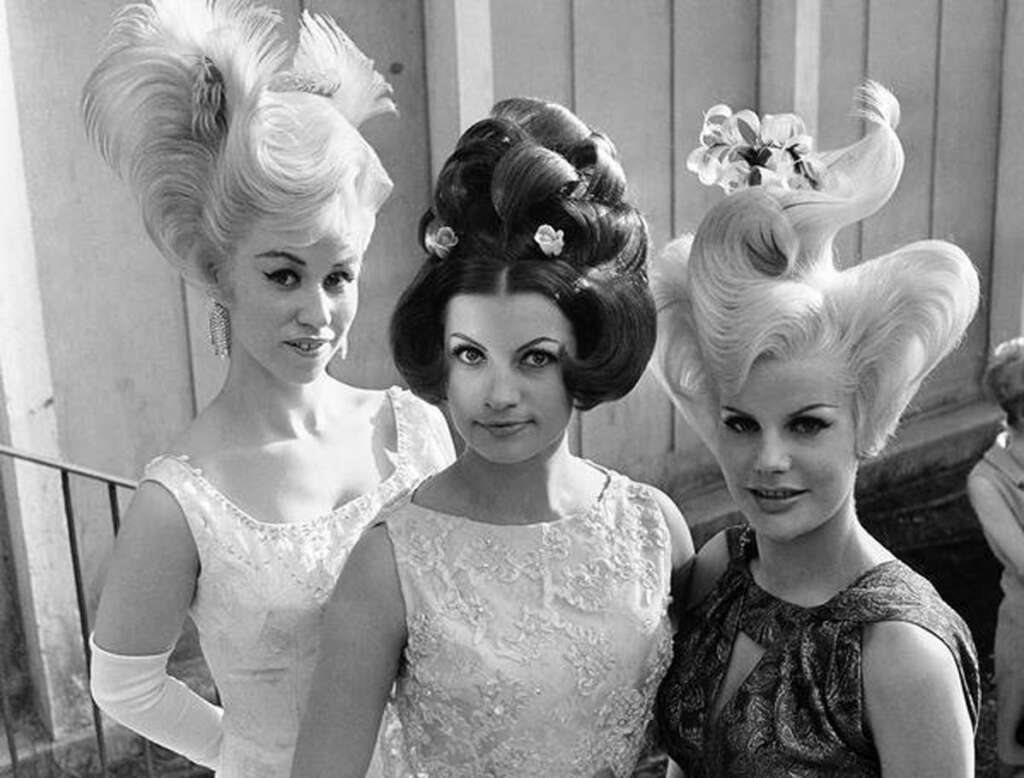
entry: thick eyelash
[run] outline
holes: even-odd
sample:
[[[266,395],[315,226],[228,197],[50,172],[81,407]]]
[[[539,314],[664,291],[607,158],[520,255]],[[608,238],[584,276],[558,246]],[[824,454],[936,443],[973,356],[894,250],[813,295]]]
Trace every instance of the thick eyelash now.
[[[813,434],[827,429],[832,426],[832,422],[815,417],[798,417],[790,422],[790,427],[796,432],[800,434]],[[805,429],[798,429],[801,427]]]
[[[550,365],[555,364],[560,361],[560,355],[544,349],[534,349],[523,354],[521,361],[531,367],[546,367]],[[530,359],[539,355],[544,357],[546,361],[542,364],[532,364]]]

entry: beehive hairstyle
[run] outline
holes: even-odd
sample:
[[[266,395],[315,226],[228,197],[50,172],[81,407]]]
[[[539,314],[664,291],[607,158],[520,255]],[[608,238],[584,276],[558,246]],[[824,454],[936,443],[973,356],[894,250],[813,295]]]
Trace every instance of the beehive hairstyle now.
[[[648,235],[643,215],[626,198],[627,182],[613,142],[560,105],[527,98],[515,98],[496,103],[489,117],[467,128],[438,175],[432,205],[421,221],[420,239],[428,256],[414,281],[402,294],[391,322],[391,343],[396,364],[412,390],[432,403],[444,400],[447,374],[444,341],[445,316],[448,300],[460,293],[495,294],[540,293],[555,303],[571,323],[576,343],[576,352],[563,358],[564,378],[576,407],[585,409],[626,394],[642,375],[653,348],[656,318],[646,278]]]
[[[241,0],[153,0],[126,6],[118,13],[99,61],[83,87],[82,108],[87,133],[111,166],[127,181],[140,204],[145,227],[159,250],[189,281],[208,288],[216,284],[219,270],[257,221],[300,245],[315,242],[318,221],[327,207],[339,207],[348,242],[361,254],[366,249],[377,210],[391,190],[391,180],[357,128],[369,116],[394,110],[389,85],[373,70],[373,65],[329,17],[304,13],[298,42],[293,50],[278,36],[280,20],[276,12]]]
[[[876,211],[890,198],[902,172],[904,157],[896,131],[900,108],[894,96],[878,83],[868,82],[859,90],[858,114],[868,121],[867,135],[851,146],[821,155],[815,185],[802,188],[750,186],[725,197],[705,215],[694,236],[686,236],[668,245],[657,265],[652,284],[658,310],[659,333],[654,362],[655,372],[671,397],[708,445],[715,447],[719,395],[739,392],[756,360],[792,358],[825,352],[840,359],[852,396],[858,456],[865,458],[878,454],[925,377],[959,342],[978,305],[978,273],[962,250],[938,239],[919,241],[845,269],[836,268],[832,243],[837,230]]]

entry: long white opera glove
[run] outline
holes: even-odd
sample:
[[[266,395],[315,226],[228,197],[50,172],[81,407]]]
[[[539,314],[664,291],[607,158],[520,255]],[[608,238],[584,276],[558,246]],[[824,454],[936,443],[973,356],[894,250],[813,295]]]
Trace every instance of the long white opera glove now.
[[[136,656],[115,654],[102,649],[90,638],[92,653],[90,686],[93,697],[100,708],[115,720],[158,744],[181,754],[196,763],[215,770],[219,768],[222,733],[222,709],[208,702],[183,683],[167,674],[166,667],[171,650],[153,655]]]

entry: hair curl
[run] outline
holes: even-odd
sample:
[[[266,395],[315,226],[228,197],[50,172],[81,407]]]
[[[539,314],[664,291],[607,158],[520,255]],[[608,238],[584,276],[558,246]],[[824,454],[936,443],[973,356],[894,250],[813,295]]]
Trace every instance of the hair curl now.
[[[786,359],[822,350],[842,358],[852,393],[858,457],[877,455],[926,375],[957,345],[978,306],[978,273],[962,250],[943,241],[925,239],[842,271],[835,266],[832,243],[837,230],[876,211],[890,198],[902,172],[904,156],[895,130],[900,108],[890,92],[870,81],[860,91],[860,115],[870,122],[866,137],[846,148],[825,154],[826,170],[820,188],[788,190],[752,186],[727,197],[707,212],[695,235],[669,245],[652,281],[659,314],[659,336],[654,363],[656,375],[705,441],[714,448],[718,394],[739,391],[757,359]]]
[[[217,284],[220,264],[232,254],[257,221],[304,244],[317,240],[317,222],[326,207],[341,207],[353,247],[365,251],[376,212],[391,190],[391,182],[374,152],[355,128],[365,116],[395,108],[387,97],[390,89],[349,39],[327,18],[304,13],[298,46],[292,52],[278,36],[279,14],[244,0],[153,0],[126,6],[117,15],[100,60],[85,84],[81,105],[87,132],[110,165],[128,181],[140,204],[145,227],[159,250],[190,282],[209,287]],[[332,66],[368,88],[359,105],[326,82]]]
[[[576,407],[584,410],[627,394],[641,377],[654,346],[656,319],[646,277],[648,238],[646,223],[639,211],[625,200],[626,180],[613,143],[562,106],[524,97],[497,102],[489,117],[466,129],[438,176],[432,206],[420,222],[420,242],[429,253],[430,235],[445,226],[458,238],[447,243],[443,253],[429,256],[411,285],[403,292],[392,318],[390,336],[395,363],[414,393],[434,403],[444,400],[447,371],[443,339],[447,302],[458,293],[540,293],[553,301],[572,324],[577,350],[563,361],[566,385]],[[547,256],[533,237],[541,224],[563,232],[563,249],[558,256]]]
[[[988,393],[1006,414],[1008,426],[1018,429],[1024,424],[1024,337],[1018,337],[1002,342],[996,346],[984,373],[983,383]]]

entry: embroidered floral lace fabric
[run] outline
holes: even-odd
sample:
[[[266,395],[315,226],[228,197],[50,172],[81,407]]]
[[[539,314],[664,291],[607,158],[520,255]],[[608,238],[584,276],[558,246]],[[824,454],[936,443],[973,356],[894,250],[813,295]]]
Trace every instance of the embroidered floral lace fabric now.
[[[454,452],[441,413],[404,391],[393,389],[387,391],[397,425],[397,451],[391,454],[395,470],[377,487],[326,515],[298,523],[276,524],[257,521],[233,504],[184,457],[162,456],[149,464],[143,479],[161,483],[178,501],[195,539],[201,568],[190,613],[197,626],[202,650],[215,679],[224,709],[224,732],[220,776],[228,778],[275,778],[289,774],[300,718],[317,656],[320,616],[351,547],[385,504],[452,460]]]
[[[752,530],[738,527],[728,530],[730,564],[710,594],[684,614],[675,641],[675,657],[657,697],[657,720],[667,752],[684,770],[687,778],[710,776],[879,776],[881,766],[864,718],[861,671],[861,633],[866,624],[894,619],[917,624],[939,637],[949,647],[957,663],[972,720],[976,723],[980,699],[978,663],[970,633],[961,618],[942,601],[929,582],[898,560],[877,565],[822,606],[804,608],[779,600],[757,586],[749,572],[749,561],[757,554]],[[713,721],[708,717],[729,664],[732,647],[740,630],[766,649],[760,660]]]
[[[517,776],[630,776],[643,747],[656,690],[671,657],[671,632],[667,616],[671,570],[670,539],[661,512],[646,487],[610,472],[604,491],[592,509],[553,522],[516,526],[492,525],[419,507],[405,497],[384,515],[395,553],[407,614],[408,642],[392,705],[402,726],[390,729],[388,775],[455,778]]]

